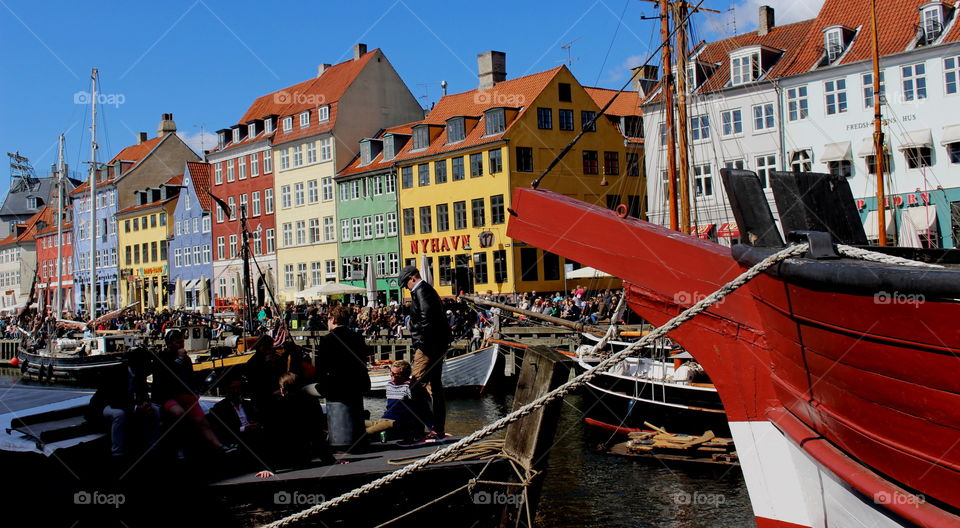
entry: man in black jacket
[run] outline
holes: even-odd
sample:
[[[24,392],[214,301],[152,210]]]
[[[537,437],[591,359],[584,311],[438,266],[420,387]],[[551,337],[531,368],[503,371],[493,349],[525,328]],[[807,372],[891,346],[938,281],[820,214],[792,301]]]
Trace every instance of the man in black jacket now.
[[[410,327],[413,344],[416,351],[414,358],[413,376],[417,383],[425,385],[432,399],[432,407],[434,422],[429,437],[440,438],[444,436],[446,412],[442,381],[442,369],[444,357],[452,340],[449,324],[440,298],[435,289],[421,277],[419,270],[413,266],[406,266],[400,273],[399,280],[401,285],[410,289],[412,304]]]
[[[134,425],[140,434],[140,439],[147,449],[152,449],[157,441],[160,427],[159,406],[151,404],[146,380],[149,363],[149,351],[137,347],[124,353],[123,363],[105,370],[101,375],[96,392],[91,399],[87,417],[95,422],[105,423],[109,428],[111,440],[111,455],[118,457],[130,455],[129,448],[128,434]]]

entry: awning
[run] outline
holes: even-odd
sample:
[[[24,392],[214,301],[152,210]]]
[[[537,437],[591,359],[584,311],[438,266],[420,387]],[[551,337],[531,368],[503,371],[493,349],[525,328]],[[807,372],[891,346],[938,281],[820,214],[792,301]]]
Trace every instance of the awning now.
[[[609,274],[591,267],[583,267],[565,274],[567,279],[581,279],[604,278],[612,277]]]
[[[875,154],[874,143],[874,138],[871,136],[864,138],[858,151],[858,156],[864,158],[862,157],[872,156]],[[885,148],[889,149],[890,144],[889,140],[889,136],[885,136],[884,140]]]
[[[933,144],[931,129],[926,129],[924,130],[914,131],[908,132],[903,135],[899,149],[902,150],[917,148],[930,148]]]
[[[834,162],[846,160],[852,160],[851,145],[851,141],[835,143],[825,145],[824,151],[820,158],[820,161],[825,163],[830,162]]]
[[[706,225],[693,226],[691,234],[699,238],[704,239],[708,239],[711,231],[714,228],[715,224],[704,224]]]
[[[943,128],[943,135],[941,139],[941,145],[949,145],[955,143],[960,143],[960,124],[955,125],[949,125]]]
[[[869,211],[864,223],[864,229],[867,239],[874,240],[879,240],[878,211]],[[886,229],[887,235],[892,235],[896,232],[892,211],[889,209],[885,211]]]
[[[730,222],[722,225],[718,231],[717,236],[723,238],[732,238],[740,236],[739,228],[736,222]]]

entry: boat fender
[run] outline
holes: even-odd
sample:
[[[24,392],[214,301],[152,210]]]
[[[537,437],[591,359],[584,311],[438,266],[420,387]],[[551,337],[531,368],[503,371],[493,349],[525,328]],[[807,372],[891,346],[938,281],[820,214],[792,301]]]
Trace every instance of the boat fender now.
[[[622,218],[626,218],[628,215],[628,209],[626,205],[624,204],[620,204],[616,207],[615,211],[618,217]]]
[[[499,295],[497,298],[497,302],[501,303],[502,304],[506,304],[507,300],[507,297],[504,295]]]
[[[11,359],[9,363],[11,367],[17,367],[19,364],[20,366],[20,361],[19,357],[15,357]]]

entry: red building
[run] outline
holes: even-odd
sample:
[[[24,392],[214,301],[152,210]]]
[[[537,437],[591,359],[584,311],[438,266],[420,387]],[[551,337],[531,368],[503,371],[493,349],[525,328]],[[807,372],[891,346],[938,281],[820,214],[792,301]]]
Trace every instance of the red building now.
[[[56,293],[58,285],[57,275],[58,269],[58,259],[63,262],[60,268],[61,278],[59,285],[62,289],[61,295],[63,311],[73,312],[73,224],[65,220],[62,228],[61,249],[58,253],[58,231],[54,213],[51,225],[46,225],[36,233],[37,277],[38,298],[43,295],[42,304],[54,310],[57,302]]]

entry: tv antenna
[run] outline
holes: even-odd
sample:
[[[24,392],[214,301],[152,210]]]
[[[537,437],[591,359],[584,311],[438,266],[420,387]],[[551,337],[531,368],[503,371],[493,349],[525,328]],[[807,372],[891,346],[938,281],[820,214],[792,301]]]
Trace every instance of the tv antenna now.
[[[572,57],[572,45],[583,37],[578,37],[573,40],[561,45],[560,48],[566,50],[568,56],[566,60],[561,62],[565,62],[568,66],[568,68],[572,68],[573,62],[580,60],[580,57]]]

